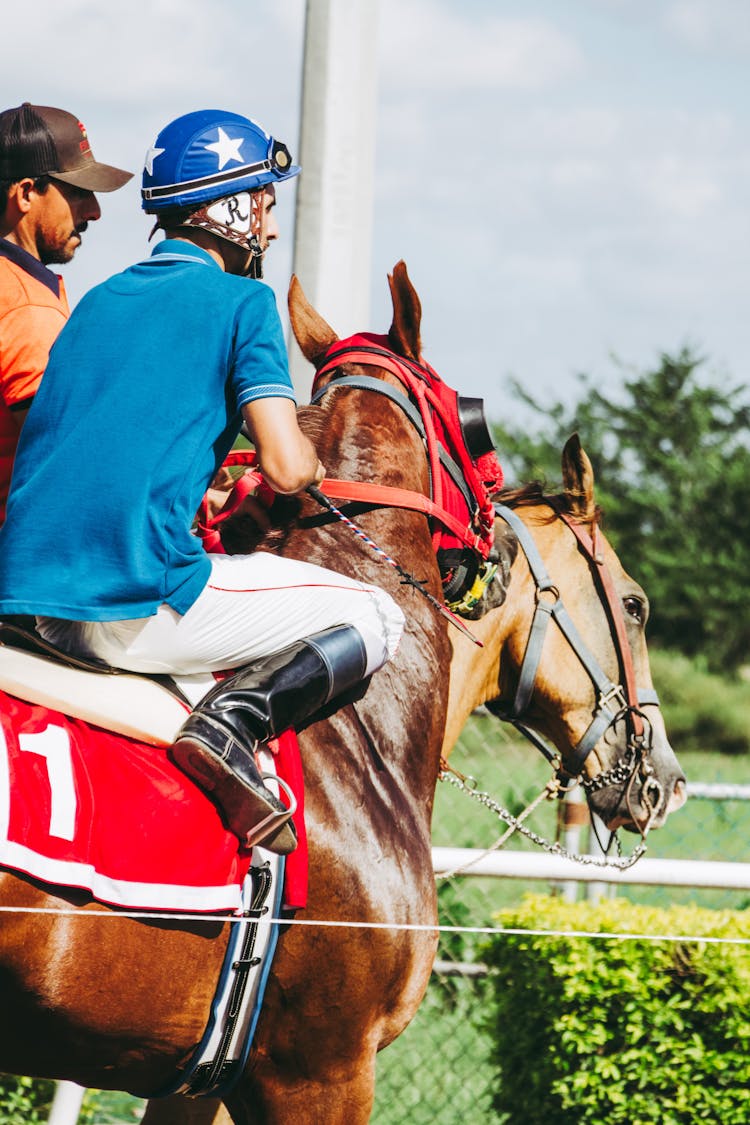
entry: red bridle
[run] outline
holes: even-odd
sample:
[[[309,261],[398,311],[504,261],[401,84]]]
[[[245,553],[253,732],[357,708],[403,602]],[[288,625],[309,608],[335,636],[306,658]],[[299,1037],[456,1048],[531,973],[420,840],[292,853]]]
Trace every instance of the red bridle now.
[[[323,491],[338,499],[356,500],[419,511],[435,520],[465,546],[487,560],[494,540],[494,512],[489,492],[463,440],[457,414],[450,408],[456,397],[424,359],[418,364],[399,356],[375,342],[378,338],[358,335],[336,343],[329,350],[324,364],[318,369],[313,386],[312,403],[318,402],[330,390],[341,386],[368,390],[385,395],[401,407],[424,438],[430,473],[431,497],[417,492],[364,482],[329,480],[323,481]],[[447,499],[452,479],[440,450],[450,446],[446,451],[454,462],[469,493],[467,519],[462,519],[447,508]],[[322,377],[345,366],[374,366],[395,376],[406,392],[402,395],[388,384],[362,376],[340,374],[321,387]],[[492,483],[493,489],[501,487],[503,475],[496,460],[496,476]],[[433,547],[438,550],[443,534],[439,527],[433,531]]]

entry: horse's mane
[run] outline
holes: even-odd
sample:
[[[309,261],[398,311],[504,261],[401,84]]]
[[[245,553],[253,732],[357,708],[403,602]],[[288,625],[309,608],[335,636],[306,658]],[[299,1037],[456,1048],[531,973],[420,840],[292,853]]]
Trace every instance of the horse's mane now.
[[[326,423],[327,407],[331,399],[327,395],[319,405],[308,405],[297,408],[297,417],[300,427],[308,438],[312,441],[313,445],[317,446],[323,437]]]
[[[503,487],[492,499],[510,508],[533,506],[540,504],[545,504],[557,511],[569,512],[571,508],[570,498],[563,492],[556,493],[548,491],[544,482],[539,480],[535,480],[520,485]]]
[[[550,508],[550,520],[559,514],[578,515],[575,504],[575,496],[567,491],[559,492],[548,491],[544,482],[535,480],[521,485],[510,487],[505,487],[493,496],[493,500],[512,509],[522,507],[545,505]],[[593,520],[600,523],[603,514],[601,508],[597,504],[592,511]]]

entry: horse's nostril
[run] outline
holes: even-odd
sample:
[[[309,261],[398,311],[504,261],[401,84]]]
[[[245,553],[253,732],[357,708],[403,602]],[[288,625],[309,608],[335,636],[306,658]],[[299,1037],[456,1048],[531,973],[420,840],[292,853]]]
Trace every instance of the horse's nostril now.
[[[687,799],[687,791],[685,779],[680,779],[675,783],[673,792],[669,802],[668,812],[675,811],[684,805]]]

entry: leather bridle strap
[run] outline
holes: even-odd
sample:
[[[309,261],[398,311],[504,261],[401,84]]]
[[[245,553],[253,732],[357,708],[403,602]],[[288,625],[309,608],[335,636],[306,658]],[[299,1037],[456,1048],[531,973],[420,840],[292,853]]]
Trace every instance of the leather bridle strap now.
[[[581,637],[563,604],[558,591],[547,572],[544,562],[527,527],[511,508],[496,504],[495,511],[513,530],[526,557],[530,571],[537,588],[537,600],[514,699],[509,708],[505,709],[496,702],[489,701],[486,705],[491,712],[510,722],[535,744],[550,761],[552,756],[536,734],[521,721],[528,708],[533,693],[548,625],[553,619],[582,663],[596,690],[597,703],[592,721],[564,765],[567,772],[575,776],[580,772],[586,759],[604,733],[616,720],[623,708],[619,706],[614,709],[609,705],[613,700],[627,703],[622,687],[613,683],[605,674]],[[657,694],[649,689],[636,693],[636,702],[658,704]],[[539,595],[550,594],[552,600]],[[636,714],[629,709],[631,717]]]
[[[481,536],[472,532],[465,524],[443,508],[440,503],[418,492],[365,482],[343,481],[325,478],[320,487],[322,491],[335,498],[403,508],[421,512],[437,520],[472,550],[484,554]],[[335,378],[312,394],[311,404],[316,405],[327,392],[341,386],[382,394],[399,406],[413,424],[423,441],[427,442],[423,415],[403,393],[378,379],[367,375]],[[428,457],[430,476],[434,486],[434,466]],[[394,362],[387,365],[387,369],[396,373],[398,365]],[[457,480],[450,465],[445,464],[452,477]],[[350,353],[346,353],[347,362],[351,362]],[[442,463],[451,458],[439,457]],[[456,465],[451,461],[454,469],[458,472]],[[329,370],[327,366],[320,371]],[[353,353],[356,358],[360,353]],[[370,355],[369,362],[374,362]]]
[[[358,501],[383,507],[393,507],[420,512],[438,520],[449,530],[462,539],[465,545],[478,550],[480,538],[470,536],[463,523],[436,505],[434,501],[419,492],[366,482],[348,481],[331,478],[324,478],[319,487],[326,494],[335,498],[350,501]]]
[[[390,385],[372,376],[335,376],[325,386],[318,389],[311,398],[311,405],[317,405],[326,393],[339,387],[368,390],[383,395],[395,403],[407,416],[425,444],[427,439],[421,414],[408,397]],[[440,463],[449,474],[456,486],[461,492],[470,513],[474,505],[460,468],[441,445],[438,450]],[[432,484],[431,466],[428,459],[428,467]]]
[[[595,687],[598,701],[594,718],[575,748],[572,759],[564,764],[570,772],[579,772],[586,758],[616,716],[607,704],[621,693],[621,689],[606,676],[581,637],[566,609],[548,573],[534,540],[526,526],[513,510],[501,505],[495,505],[496,514],[507,522],[515,534],[526,556],[529,567],[537,588],[537,602],[525,650],[518,684],[513,703],[502,715],[517,724],[527,710],[533,693],[548,625],[554,620],[583,665]],[[554,600],[550,601],[539,596],[549,592]]]
[[[615,637],[624,683],[624,687],[634,736],[638,739],[643,738],[644,728],[642,718],[638,709],[639,701],[631,650],[627,634],[621,602],[614,585],[611,573],[606,565],[600,543],[601,533],[598,524],[594,523],[591,536],[582,525],[564,513],[559,513],[561,518],[574,534],[584,555],[592,566],[602,591]]]

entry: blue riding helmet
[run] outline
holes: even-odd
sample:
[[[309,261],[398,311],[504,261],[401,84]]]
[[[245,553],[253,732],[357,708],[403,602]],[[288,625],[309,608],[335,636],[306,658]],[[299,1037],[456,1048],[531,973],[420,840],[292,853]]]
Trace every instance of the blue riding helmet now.
[[[222,110],[200,110],[181,116],[163,128],[146,155],[142,181],[142,208],[151,215],[171,208],[197,206],[242,191],[254,191],[264,186],[294,177],[301,171],[294,163],[286,146],[272,137],[257,123],[241,115]]]

